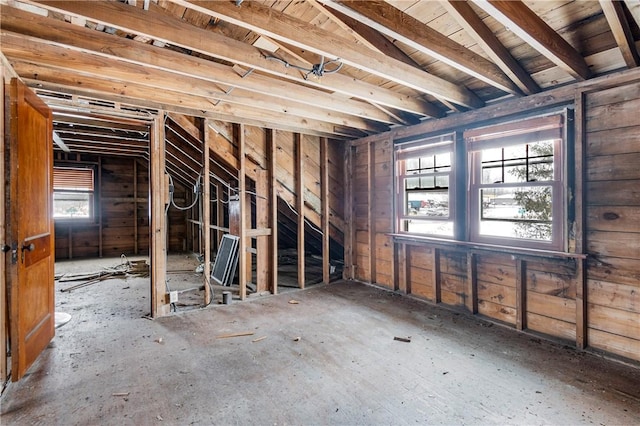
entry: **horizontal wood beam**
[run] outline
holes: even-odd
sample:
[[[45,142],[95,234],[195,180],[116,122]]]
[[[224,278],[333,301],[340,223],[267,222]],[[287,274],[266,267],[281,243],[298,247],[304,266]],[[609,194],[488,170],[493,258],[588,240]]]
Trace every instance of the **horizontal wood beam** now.
[[[541,89],[531,76],[520,64],[497,38],[494,33],[475,12],[467,2],[452,0],[448,0],[441,3],[447,11],[461,26],[469,35],[471,35],[484,51],[519,88],[523,93],[528,94],[538,93]]]
[[[158,108],[162,105],[169,110],[199,117],[210,117],[229,122],[242,123],[260,127],[273,128],[332,138],[353,137],[358,133],[344,127],[305,118],[300,118],[283,113],[267,111],[257,111],[251,108],[238,105],[227,104],[213,105],[208,99],[183,93],[115,81],[104,78],[86,76],[67,70],[63,72],[59,69],[12,60],[12,65],[23,79],[31,86],[64,92],[76,91],[84,95],[89,94],[100,98],[125,100],[131,104]]]
[[[636,47],[631,28],[624,12],[624,3],[617,0],[600,0],[600,4],[610,27],[613,35],[625,61],[627,67],[631,68],[640,65],[640,56]]]
[[[406,13],[383,1],[342,1],[322,0],[328,6],[380,32],[444,63],[508,93],[519,95],[520,90],[495,64],[452,40]]]
[[[255,2],[245,2],[238,7],[230,2],[221,2],[174,0],[174,2],[230,23],[267,36],[314,52],[332,59],[338,58],[346,64],[421,92],[446,99],[454,103],[477,109],[485,104],[474,93],[461,86],[425,72],[377,52],[356,45],[329,32],[281,12]],[[335,74],[326,75],[328,81]]]
[[[339,96],[312,88],[254,73],[249,69],[239,70],[231,66],[124,38],[27,13],[7,6],[2,6],[2,30],[46,40],[51,44],[60,45],[68,48],[130,63],[143,65],[148,69],[155,69],[175,73],[181,76],[200,78],[207,81],[266,95],[270,98],[275,98],[307,105],[317,109],[325,109],[385,123],[394,123],[393,118],[367,103]]]
[[[297,70],[285,67],[275,61],[267,60],[261,50],[251,45],[189,24],[165,13],[157,6],[150,4],[149,10],[141,10],[119,2],[91,2],[73,1],[27,0],[31,4],[45,8],[49,10],[87,19],[104,25],[198,52],[220,59],[265,72],[269,74],[321,89],[338,92],[349,96],[385,105],[405,111],[428,116],[437,114],[439,110],[426,102],[342,75],[338,73],[324,76],[319,82],[313,79],[305,80]]]
[[[577,80],[585,80],[591,77],[591,72],[583,56],[552,28],[522,2],[518,0],[473,0],[478,6],[511,31]]]

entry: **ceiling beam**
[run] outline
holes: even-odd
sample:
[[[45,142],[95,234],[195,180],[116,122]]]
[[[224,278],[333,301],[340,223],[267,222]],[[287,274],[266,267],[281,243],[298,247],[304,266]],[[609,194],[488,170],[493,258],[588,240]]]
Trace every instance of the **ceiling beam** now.
[[[194,51],[240,65],[320,89],[334,91],[353,97],[381,104],[401,110],[426,116],[436,116],[440,111],[435,107],[423,101],[363,82],[338,73],[324,76],[321,80],[310,79],[306,81],[297,70],[285,67],[275,61],[267,60],[261,50],[253,46],[213,32],[196,27],[165,13],[151,2],[148,12],[119,2],[95,2],[73,1],[29,0],[29,2],[56,12],[83,17],[94,22],[135,34],[144,35],[153,39]]]
[[[613,35],[625,61],[627,67],[632,68],[640,65],[640,56],[636,47],[629,23],[625,15],[623,2],[616,0],[600,0],[600,4],[610,27]]]
[[[306,22],[255,2],[245,2],[238,7],[230,2],[224,2],[173,0],[174,2],[238,26],[289,44],[312,51],[329,59],[339,58],[343,63],[424,93],[444,98],[452,102],[469,107],[476,108],[483,106],[484,102],[477,97],[474,93],[463,87],[415,68],[367,48],[358,46],[332,33],[311,25]]]
[[[491,59],[519,88],[522,92],[528,95],[534,93],[538,93],[541,89],[531,76],[510,53],[502,43],[498,39],[493,32],[479,17],[467,2],[452,0],[440,2],[445,9],[459,24],[465,31],[475,39],[478,44]]]
[[[76,73],[71,70],[64,71],[58,68],[52,68],[18,61],[10,60],[13,67],[27,84],[32,87],[68,93],[90,94],[98,98],[111,99],[137,105],[186,113],[193,116],[210,117],[234,123],[243,123],[258,127],[271,128],[331,138],[350,137],[363,133],[353,129],[327,123],[264,110],[260,111],[239,105],[225,104],[214,105],[205,98],[167,90],[160,90],[149,87]]]
[[[257,113],[263,110],[312,119],[372,132],[386,131],[387,126],[344,114],[311,107],[290,101],[285,102],[272,97],[240,90],[225,93],[215,84],[191,77],[182,76],[132,63],[121,62],[101,56],[80,52],[49,44],[42,40],[3,31],[1,37],[3,51],[7,57],[69,71],[121,82],[137,84],[158,90],[168,90],[189,95],[199,96],[210,101],[212,107],[219,106],[220,102],[232,104],[252,109]],[[66,60],[60,61],[61,56]]]
[[[535,13],[519,0],[511,0],[507,1],[501,0],[492,1],[484,0],[472,0],[482,9],[520,38],[577,80],[585,80],[591,77],[591,71],[582,55],[576,50],[552,28],[547,24]]]
[[[0,11],[2,18],[2,30],[10,31],[49,41],[53,44],[60,45],[73,49],[141,65],[190,77],[202,78],[208,81],[239,88],[281,99],[305,104],[313,107],[339,112],[386,123],[394,123],[390,116],[366,103],[321,91],[294,83],[254,73],[240,75],[230,66],[221,64],[125,38],[71,25],[65,22],[41,17],[9,7],[1,6]]]
[[[343,1],[321,0],[328,6],[369,26],[378,31],[444,63],[506,92],[517,95],[521,94],[517,86],[494,64],[483,57],[457,43],[425,24],[384,1]]]
[[[422,68],[419,64],[381,33],[357,20],[336,10],[332,10],[324,6],[320,6],[325,13],[331,16],[336,20],[340,20],[362,39],[366,40],[371,47],[390,57],[422,70]],[[438,101],[442,103],[452,110],[458,112],[461,108],[442,98],[438,98]],[[317,4],[315,0],[312,1]]]

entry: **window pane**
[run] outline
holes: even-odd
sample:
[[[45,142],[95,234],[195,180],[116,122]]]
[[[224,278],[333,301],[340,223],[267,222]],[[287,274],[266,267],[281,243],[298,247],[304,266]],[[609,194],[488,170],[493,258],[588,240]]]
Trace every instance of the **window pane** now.
[[[480,234],[494,236],[530,239],[550,241],[552,236],[552,188],[550,186],[538,187],[498,188],[481,189],[481,215]]]
[[[92,198],[91,194],[87,193],[54,192],[53,197],[54,212],[53,214],[54,218],[91,218],[91,208]]]
[[[553,141],[543,141],[528,144],[524,144],[501,148],[486,149],[481,151],[482,173],[482,184],[501,183],[529,182],[536,181],[553,181],[553,162],[554,158],[553,147]]]
[[[439,221],[417,220],[403,220],[402,229],[406,232],[421,234],[435,235],[451,237],[453,236],[453,222],[449,221]]]
[[[406,215],[413,215],[425,217],[449,217],[449,194],[447,189],[443,191],[415,191],[407,192],[407,208]]]

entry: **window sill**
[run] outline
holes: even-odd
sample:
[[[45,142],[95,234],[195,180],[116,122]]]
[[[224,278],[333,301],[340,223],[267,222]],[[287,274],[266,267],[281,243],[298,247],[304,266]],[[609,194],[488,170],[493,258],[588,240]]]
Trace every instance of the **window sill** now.
[[[437,238],[400,233],[391,233],[387,234],[392,237],[394,242],[403,243],[418,243],[436,246],[440,248],[456,250],[475,253],[490,252],[496,253],[509,254],[514,258],[523,257],[553,258],[572,259],[587,259],[587,254],[560,252],[556,251],[509,246],[496,245]]]

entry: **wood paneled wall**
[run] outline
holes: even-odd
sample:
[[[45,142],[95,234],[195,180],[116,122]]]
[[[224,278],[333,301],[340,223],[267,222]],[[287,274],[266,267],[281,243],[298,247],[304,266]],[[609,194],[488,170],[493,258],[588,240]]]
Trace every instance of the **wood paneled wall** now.
[[[97,170],[95,198],[96,196],[96,213],[95,220],[89,222],[80,220],[70,221],[56,221],[56,259],[103,257],[117,257],[121,255],[147,255],[149,251],[149,179],[148,164],[146,160],[124,157],[91,156],[77,158],[77,164],[96,163]],[[169,209],[168,250],[178,252],[183,251],[185,243],[186,221],[185,213],[173,209]],[[178,203],[183,204],[189,201],[184,187],[177,182],[174,197]],[[65,165],[73,165],[72,161],[66,160]]]
[[[500,105],[442,120],[442,126],[436,122],[352,142],[350,151],[351,179],[349,184],[350,210],[346,215],[353,218],[345,232],[353,237],[345,247],[346,271],[353,271],[353,278],[496,320],[520,330],[529,330],[576,343],[577,348],[588,347],[640,361],[640,113],[640,74],[636,70],[515,101],[510,105]],[[572,104],[576,112],[576,189],[584,188],[576,197],[576,243],[572,239],[571,246],[584,246],[583,255],[555,256],[523,254],[441,242],[389,236],[393,231],[393,138],[433,131],[444,131],[474,125],[474,118],[480,121],[513,116],[519,111]]]

